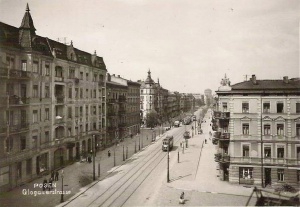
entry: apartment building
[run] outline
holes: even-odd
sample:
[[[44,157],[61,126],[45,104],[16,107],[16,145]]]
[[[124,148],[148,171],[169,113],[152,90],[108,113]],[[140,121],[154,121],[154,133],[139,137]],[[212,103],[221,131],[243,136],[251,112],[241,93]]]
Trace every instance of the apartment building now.
[[[98,150],[105,144],[106,108],[106,92],[105,88],[106,68],[102,57],[82,51],[74,47],[72,42],[68,45],[37,35],[28,5],[19,28],[0,22],[0,138],[1,142],[0,153],[0,191],[5,191],[52,170],[58,169],[68,163],[85,156],[92,151],[94,145]]]
[[[107,137],[107,141],[108,145],[121,141],[128,137],[129,137],[138,133],[140,128],[140,111],[139,107],[140,89],[140,84],[136,82],[130,81],[123,78],[114,74],[112,75],[108,74],[107,77]]]
[[[285,183],[289,184],[295,187],[299,187],[300,175],[300,101],[300,79],[284,77],[282,80],[257,80],[254,74],[250,80],[238,83],[231,86],[228,78],[226,77],[221,81],[222,86],[216,92],[218,95],[217,109],[213,112],[213,120],[212,124],[214,132],[213,143],[218,145],[218,152],[215,156],[215,160],[219,163],[220,178],[233,183],[246,184],[255,184],[265,186],[276,186]]]

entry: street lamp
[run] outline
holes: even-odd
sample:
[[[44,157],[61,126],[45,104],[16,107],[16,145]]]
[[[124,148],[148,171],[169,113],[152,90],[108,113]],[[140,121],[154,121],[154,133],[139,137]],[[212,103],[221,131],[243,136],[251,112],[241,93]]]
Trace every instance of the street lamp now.
[[[62,188],[61,197],[61,201],[59,202],[63,203],[64,201],[63,187],[63,181],[64,175],[64,171],[62,170],[61,174],[62,184]]]
[[[95,181],[96,180],[95,171],[95,152],[96,154],[95,150],[96,152],[95,147],[95,135],[93,135],[93,147],[92,145],[93,149],[92,151],[93,155],[93,180]]]
[[[170,180],[169,177],[169,150],[170,140],[168,141],[167,154],[167,182],[168,184]]]

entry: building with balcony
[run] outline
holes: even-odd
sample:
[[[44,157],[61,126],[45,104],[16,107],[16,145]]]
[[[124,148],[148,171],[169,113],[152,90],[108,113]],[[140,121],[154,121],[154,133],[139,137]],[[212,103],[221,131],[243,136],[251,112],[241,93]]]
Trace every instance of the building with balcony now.
[[[74,47],[72,43],[68,45],[37,35],[28,5],[19,28],[0,22],[0,132],[1,145],[0,150],[0,191],[6,191],[38,176],[61,167],[67,163],[84,156],[92,150],[92,139],[95,138],[95,146],[100,147],[105,143],[106,109],[106,95],[105,86],[106,68],[102,57],[82,51]]]
[[[213,113],[213,117],[212,126],[214,131],[213,136],[213,143],[218,145],[218,150],[215,155],[215,159],[219,164],[220,178],[233,183],[246,184],[255,184],[265,186],[275,186],[285,183],[289,184],[295,187],[299,187],[300,177],[300,92],[300,79],[284,77],[282,80],[257,80],[254,74],[250,80],[231,85],[227,76],[221,82],[222,86],[216,92],[218,96],[217,108]]]
[[[122,140],[138,133],[140,128],[140,112],[139,107],[140,87],[139,83],[127,80],[119,76],[112,75],[108,74],[107,77],[107,127],[107,141],[109,145]]]

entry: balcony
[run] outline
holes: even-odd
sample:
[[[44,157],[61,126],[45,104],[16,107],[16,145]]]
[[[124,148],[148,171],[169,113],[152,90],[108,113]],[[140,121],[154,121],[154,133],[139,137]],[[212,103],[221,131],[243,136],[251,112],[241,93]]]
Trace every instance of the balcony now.
[[[126,97],[124,96],[119,96],[119,97],[118,101],[121,102],[126,102]]]
[[[106,130],[110,131],[114,131],[118,128],[115,126],[110,126],[106,128],[108,129]]]
[[[56,76],[55,78],[54,76],[54,81],[57,82],[64,82],[64,77]]]
[[[30,79],[30,75],[31,75],[29,71],[13,70],[15,69],[9,71],[9,77],[15,79],[21,79],[25,80],[28,79],[28,80]]]
[[[112,104],[115,103],[116,103],[116,99],[108,99],[108,103]]]
[[[21,106],[28,105],[29,103],[29,101],[30,99],[26,97],[19,97],[15,95],[11,96],[9,98],[9,106]]]
[[[230,161],[230,156],[226,154],[218,153],[216,154],[215,155],[215,162],[224,163],[229,163]]]
[[[9,77],[8,76],[8,69],[6,68],[0,68],[0,77],[5,78]]]
[[[23,122],[18,124],[13,125],[9,125],[9,130],[11,133],[15,132],[19,132],[28,131],[29,129],[29,123],[27,122]]]
[[[226,112],[214,111],[213,115],[215,119],[230,119],[230,112]]]
[[[119,128],[126,127],[127,127],[127,124],[125,123],[119,123],[118,126]]]
[[[227,133],[222,133],[220,137],[220,141],[229,141],[230,139],[230,133],[226,132]]]
[[[9,163],[14,163],[19,161],[29,159],[27,158],[32,158],[37,152],[36,153],[36,148],[32,149],[26,149],[21,151],[15,152],[10,152],[3,156],[0,160],[0,165],[2,166],[9,165]]]
[[[55,120],[55,124],[60,125],[64,124],[65,122],[64,118],[61,116],[56,116]]]
[[[118,111],[118,113],[121,117],[121,115],[125,115],[126,114],[126,110],[122,109]]]
[[[116,112],[112,111],[108,111],[107,114],[107,116],[116,116]]]
[[[56,100],[56,103],[59,104],[63,104],[65,99],[65,96],[63,95],[57,95],[55,96]]]
[[[98,81],[98,86],[100,87],[104,87],[105,86],[105,82],[103,81]]]

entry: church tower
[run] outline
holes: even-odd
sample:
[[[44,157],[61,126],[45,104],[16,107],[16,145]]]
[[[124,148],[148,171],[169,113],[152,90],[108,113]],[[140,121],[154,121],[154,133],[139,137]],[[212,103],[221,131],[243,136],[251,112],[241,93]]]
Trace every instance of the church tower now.
[[[35,32],[36,30],[34,26],[32,18],[29,11],[30,11],[28,4],[27,2],[26,11],[22,20],[21,26],[19,28],[19,44],[24,48],[32,48],[32,40],[35,35],[36,35]]]

